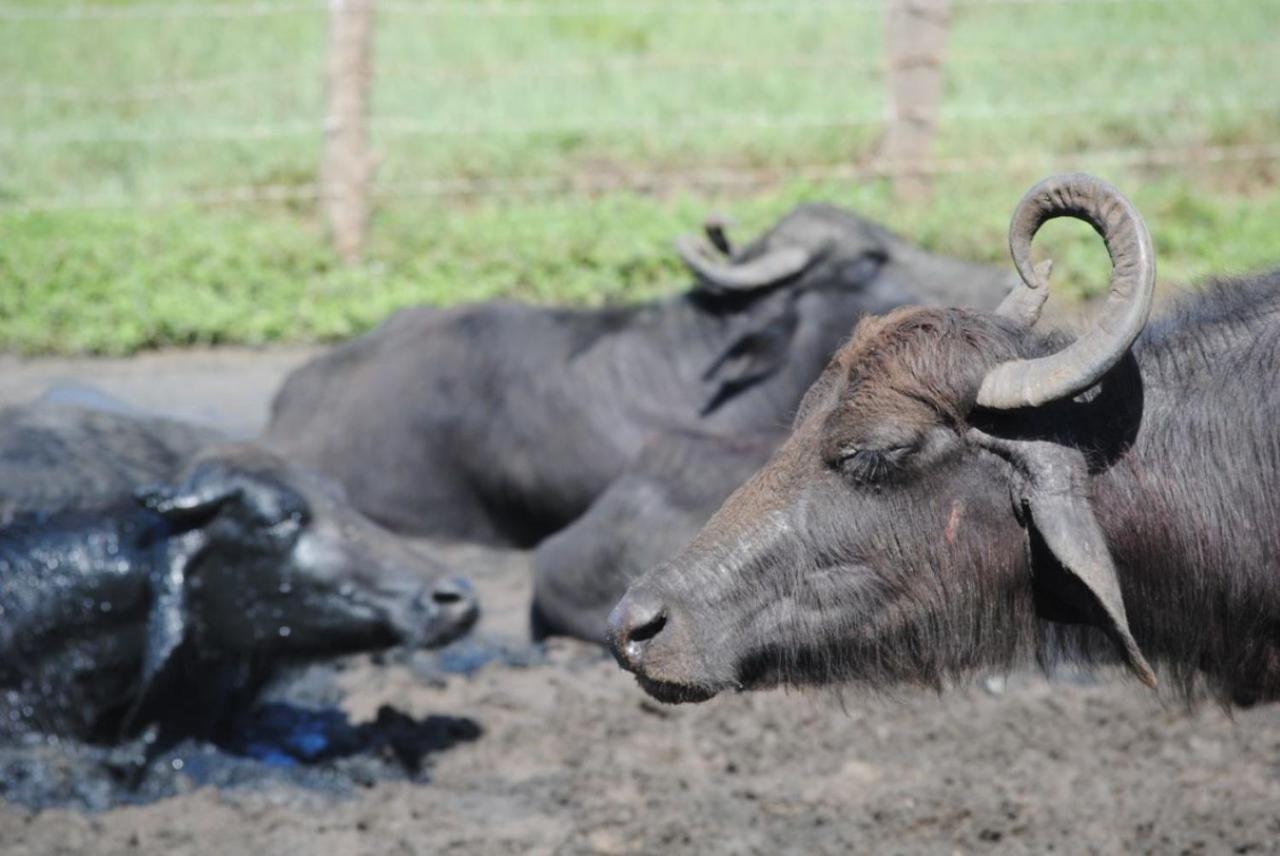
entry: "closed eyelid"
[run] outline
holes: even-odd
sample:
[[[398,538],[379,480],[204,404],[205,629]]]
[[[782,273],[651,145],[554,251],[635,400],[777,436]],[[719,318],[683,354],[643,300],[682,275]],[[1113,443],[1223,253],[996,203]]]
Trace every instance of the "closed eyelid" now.
[[[874,483],[893,464],[885,454],[877,450],[857,450],[842,457],[838,466],[845,476],[857,483]]]

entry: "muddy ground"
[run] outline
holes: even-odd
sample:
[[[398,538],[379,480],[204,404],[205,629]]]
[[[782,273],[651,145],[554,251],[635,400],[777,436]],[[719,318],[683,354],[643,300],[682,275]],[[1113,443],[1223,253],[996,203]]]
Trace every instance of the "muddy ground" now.
[[[777,692],[721,698],[697,707],[666,708],[646,700],[630,679],[591,646],[560,641],[528,665],[488,664],[471,677],[451,676],[442,684],[405,665],[379,666],[362,659],[341,675],[344,709],[357,721],[372,718],[385,703],[410,716],[450,715],[475,722],[482,734],[431,755],[424,779],[357,786],[346,796],[292,786],[200,788],[151,803],[92,813],[61,809],[40,812],[0,802],[0,853],[308,854],[517,853],[1280,853],[1280,709],[1268,707],[1227,715],[1209,704],[1190,712],[1115,677],[1094,685],[1021,676],[944,695],[909,693],[893,699]],[[306,351],[224,352],[155,355],[130,361],[0,361],[0,404],[30,398],[52,380],[84,380],[145,408],[210,421],[247,434],[260,424],[268,396],[281,374],[306,356]],[[487,611],[479,633],[521,645],[530,587],[527,558],[518,553],[455,547],[449,558],[478,583]]]

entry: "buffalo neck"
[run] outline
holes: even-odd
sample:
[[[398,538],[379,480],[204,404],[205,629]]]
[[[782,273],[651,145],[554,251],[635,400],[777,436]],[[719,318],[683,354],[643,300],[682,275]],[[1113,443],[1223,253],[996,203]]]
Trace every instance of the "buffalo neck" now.
[[[1200,675],[1220,694],[1240,704],[1280,697],[1280,497],[1273,482],[1280,469],[1280,404],[1271,387],[1280,352],[1279,300],[1273,287],[1263,291],[1244,284],[1238,294],[1216,291],[1185,308],[1150,333],[1138,346],[1142,406],[1141,423],[1133,443],[1114,464],[1095,475],[1092,486],[1094,504],[1119,567],[1126,606],[1135,635],[1149,657],[1166,662],[1176,680],[1188,690]]]
[[[697,424],[713,430],[719,425],[737,431],[775,428],[789,421],[796,404],[828,353],[806,342],[804,348],[817,354],[788,352],[784,369],[748,384],[709,413],[703,412],[722,381],[713,368],[729,348],[768,324],[796,297],[778,290],[751,298],[710,298],[695,292],[632,309],[628,325],[616,335],[599,339],[595,359],[573,359],[570,370],[587,374],[605,374],[612,408],[636,418],[635,424],[651,429]],[[795,341],[805,341],[804,320]]]

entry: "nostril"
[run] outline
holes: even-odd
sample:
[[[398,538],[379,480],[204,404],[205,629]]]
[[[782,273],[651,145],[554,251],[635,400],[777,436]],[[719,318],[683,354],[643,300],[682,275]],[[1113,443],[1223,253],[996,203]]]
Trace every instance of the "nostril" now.
[[[431,588],[430,597],[432,602],[441,607],[455,607],[472,603],[474,599],[474,590],[469,582],[461,578],[448,578],[437,583]]]
[[[663,629],[667,622],[667,614],[664,609],[648,620],[632,629],[628,635],[628,641],[632,643],[644,643],[656,637]]]
[[[647,649],[668,625],[669,614],[664,605],[650,594],[633,591],[624,596],[611,613],[607,621],[609,645],[621,667],[634,672],[639,672]]]

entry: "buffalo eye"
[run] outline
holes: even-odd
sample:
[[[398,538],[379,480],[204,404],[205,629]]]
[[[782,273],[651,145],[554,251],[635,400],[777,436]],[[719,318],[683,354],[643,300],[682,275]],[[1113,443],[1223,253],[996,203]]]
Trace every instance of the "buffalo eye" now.
[[[900,469],[904,458],[908,455],[912,447],[906,445],[883,448],[863,448],[852,445],[844,445],[838,449],[834,467],[845,477],[856,484],[875,484],[881,482]]]
[[[267,527],[268,531],[277,538],[289,537],[304,527],[308,521],[309,516],[301,509],[294,508],[287,511],[281,518]]]
[[[839,278],[844,284],[865,285],[875,278],[888,259],[887,255],[881,248],[867,250],[856,258],[843,262],[840,267]]]

